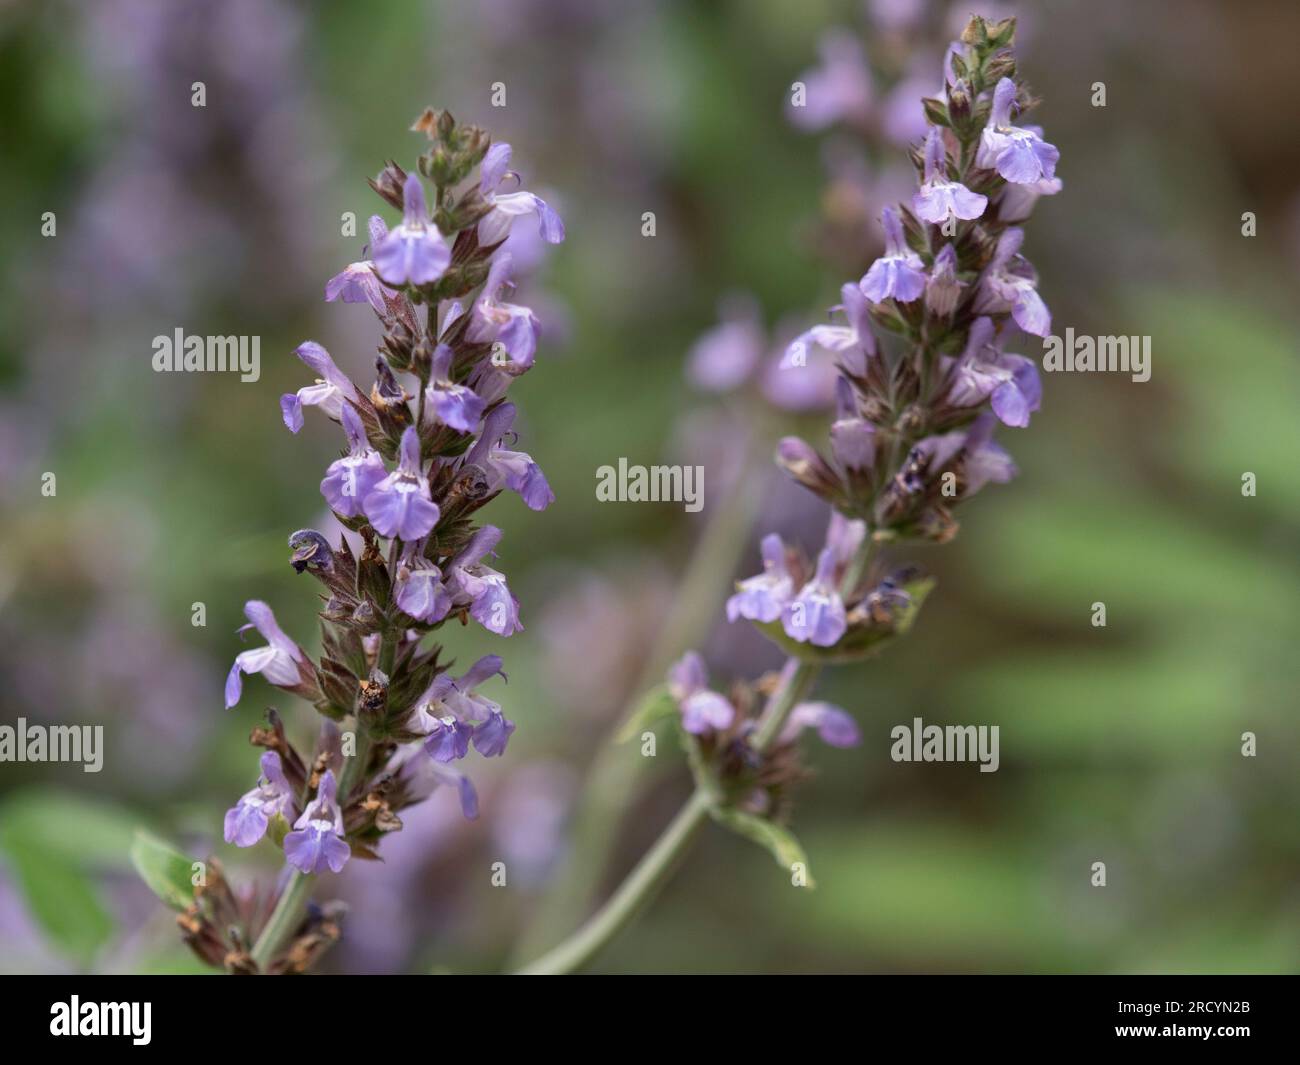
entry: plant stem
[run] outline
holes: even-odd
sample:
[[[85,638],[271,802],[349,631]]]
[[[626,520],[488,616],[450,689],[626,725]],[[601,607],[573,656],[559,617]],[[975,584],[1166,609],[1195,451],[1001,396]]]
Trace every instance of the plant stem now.
[[[697,787],[677,815],[603,906],[569,938],[531,964],[517,971],[522,975],[565,974],[579,970],[619,933],[654,897],[676,867],[711,810],[713,799]],[[769,701],[760,718],[753,742],[759,752],[765,751],[776,741],[789,714],[811,689],[822,669],[821,664],[790,658],[784,671],[785,679]],[[840,586],[842,594],[848,594],[862,579],[875,547],[869,528],[862,545],[850,562]]]

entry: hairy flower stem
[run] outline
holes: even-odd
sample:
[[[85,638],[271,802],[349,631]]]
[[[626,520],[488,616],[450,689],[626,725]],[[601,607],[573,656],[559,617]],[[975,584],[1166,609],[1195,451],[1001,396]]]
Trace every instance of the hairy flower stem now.
[[[522,975],[567,974],[583,968],[650,903],[678,865],[712,809],[715,798],[697,786],[673,820],[602,907],[573,935],[532,963],[517,971]],[[823,666],[791,658],[787,664],[786,679],[765,708],[752,743],[760,753],[772,745],[795,705],[811,690]],[[840,588],[846,594],[860,581],[871,559],[875,544],[869,532],[848,568]]]

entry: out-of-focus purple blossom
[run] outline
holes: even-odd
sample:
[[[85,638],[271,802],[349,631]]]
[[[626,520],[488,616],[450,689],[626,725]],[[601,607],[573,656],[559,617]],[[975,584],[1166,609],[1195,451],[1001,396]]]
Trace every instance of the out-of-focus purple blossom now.
[[[760,541],[764,572],[737,583],[737,592],[726,601],[727,621],[734,622],[741,617],[761,623],[772,623],[780,618],[784,609],[794,594],[793,581],[786,564],[785,548],[779,534],[768,534]]]
[[[328,869],[336,873],[340,872],[350,857],[351,851],[345,839],[342,813],[336,801],[337,784],[332,770],[327,769],[321,777],[316,797],[305,809],[294,825],[295,830],[287,834],[284,841],[284,852],[287,861],[303,873],[318,874]]]
[[[350,403],[343,403],[341,410],[341,420],[349,445],[349,453],[330,464],[320,485],[321,493],[333,511],[345,517],[355,517],[362,513],[362,501],[387,477],[387,470],[380,455],[369,444],[361,420]]]
[[[817,701],[797,704],[792,711],[781,733],[782,742],[792,742],[804,729],[814,728],[824,743],[837,748],[849,748],[859,745],[861,738],[860,731],[854,719],[842,709],[830,703]]]
[[[1035,186],[1054,177],[1059,151],[1055,146],[1045,142],[1034,128],[1011,126],[1011,112],[1017,93],[1016,84],[1009,78],[1003,77],[994,89],[993,103],[976,158],[976,165],[988,169],[994,169],[1008,182]]]
[[[303,427],[303,406],[317,406],[334,421],[340,421],[345,400],[358,400],[359,395],[354,384],[335,364],[326,349],[314,342],[306,341],[294,351],[298,358],[317,374],[317,383],[281,397],[280,403],[284,424],[295,434]]]
[[[963,220],[971,220],[981,217],[987,205],[987,197],[973,192],[960,182],[952,181],[948,178],[946,154],[943,137],[938,129],[932,127],[926,137],[924,149],[924,171],[922,184],[912,201],[914,214],[921,220],[935,224],[942,224],[951,217]]]
[[[399,467],[383,479],[363,500],[364,513],[379,535],[411,541],[426,537],[438,522],[440,515],[438,506],[432,502],[428,481],[422,472],[419,434],[414,426],[408,426],[402,435]]]
[[[374,268],[380,279],[390,286],[430,284],[442,276],[450,263],[451,252],[438,229],[428,218],[424,190],[419,174],[409,173],[403,191],[403,222],[383,236],[372,249]]]
[[[892,207],[885,207],[880,217],[886,238],[885,254],[874,262],[860,282],[861,291],[872,303],[879,303],[891,298],[903,303],[910,302],[920,297],[924,291],[926,278],[922,259],[907,247],[900,220]]]
[[[706,392],[729,392],[741,386],[750,377],[758,363],[766,342],[755,299],[747,295],[734,295],[724,300],[720,310],[721,322],[698,338],[687,357],[687,377],[693,387]]]
[[[801,106],[792,93],[786,105],[786,113],[792,124],[807,130],[823,129],[840,121],[862,123],[869,119],[872,99],[871,75],[859,39],[851,31],[836,29],[824,33],[819,46],[821,65],[799,76],[805,90]]]
[[[785,607],[781,618],[784,630],[791,639],[823,647],[829,647],[837,643],[847,629],[847,620],[845,606],[833,583],[835,556],[832,548],[824,548],[819,554],[814,576]]]
[[[280,814],[288,820],[293,818],[293,792],[284,774],[279,753],[266,750],[260,760],[262,774],[256,787],[245,793],[224,817],[224,837],[226,842],[241,847],[250,847],[264,837],[271,819]]]
[[[262,674],[269,683],[279,687],[293,689],[302,684],[302,670],[311,668],[305,653],[279,626],[270,607],[262,601],[253,600],[246,603],[245,611],[250,623],[239,629],[241,633],[253,627],[268,641],[266,646],[242,652],[235,659],[225,684],[225,704],[227,709],[234,707],[239,701],[242,693],[242,675]]]
[[[729,700],[709,689],[707,671],[703,659],[697,652],[689,651],[670,668],[668,676],[669,692],[679,706],[684,730],[695,735],[730,727],[735,717],[735,709]]]

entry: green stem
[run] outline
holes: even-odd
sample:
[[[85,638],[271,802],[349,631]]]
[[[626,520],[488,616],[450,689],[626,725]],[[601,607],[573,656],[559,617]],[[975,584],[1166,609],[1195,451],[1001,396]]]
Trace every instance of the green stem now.
[[[522,975],[567,974],[583,967],[650,903],[681,860],[711,810],[714,799],[697,787],[672,821],[606,903],[570,937],[537,960],[517,971]],[[763,710],[753,742],[758,751],[765,751],[775,742],[791,712],[813,686],[822,669],[821,664],[792,659],[793,667],[787,666],[788,676]],[[861,546],[850,563],[840,586],[843,595],[853,590],[862,579],[875,547],[869,528]]]

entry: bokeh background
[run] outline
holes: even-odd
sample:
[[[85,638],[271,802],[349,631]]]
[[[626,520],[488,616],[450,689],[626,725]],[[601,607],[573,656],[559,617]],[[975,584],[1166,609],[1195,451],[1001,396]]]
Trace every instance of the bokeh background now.
[[[310,648],[316,591],[286,565],[286,533],[324,520],[317,483],[338,442],[322,418],[290,437],[276,399],[306,380],[291,348],[311,337],[359,372],[378,338],[365,309],[323,303],[322,283],[361,250],[338,220],[377,209],[364,177],[420,150],[407,125],[429,103],[514,143],[516,167],[565,216],[569,240],[533,263],[523,294],[545,323],[539,366],[516,386],[522,444],[545,469],[559,501],[539,516],[511,497],[492,507],[526,630],[505,644],[476,628],[450,634],[457,657],[502,652],[510,683],[495,692],[519,727],[508,754],[479,775],[484,817],[462,822],[453,796],[437,793],[384,848],[383,865],[354,862],[330,889],[352,907],[331,971],[493,971],[546,945],[629,867],[690,786],[675,751],[600,753],[626,702],[689,643],[706,648],[716,680],[772,669],[780,659],[753,634],[718,624],[732,578],[755,570],[757,536],[771,528],[815,548],[825,513],[768,470],[778,435],[824,430],[823,388],[769,373],[784,340],[817,319],[876,254],[878,207],[898,195],[923,96],[939,88],[941,54],[974,5],[919,1],[494,0],[387,3],[55,1],[0,3],[0,321],[0,708],[3,720],[104,725],[106,768],[0,764],[0,968],[11,971],[200,971],[125,857],[138,824],[222,861],[241,885],[272,880],[275,854],[221,843],[220,815],[257,775],[246,732],[272,702],[306,735],[314,712],[255,679],[238,710],[221,709],[243,600],[262,597]],[[827,676],[820,691],[858,716],[865,740],[856,751],[818,750],[794,820],[819,886],[799,892],[759,849],[711,828],[652,910],[598,959],[599,971],[1294,971],[1300,958],[1300,843],[1296,644],[1300,505],[1295,302],[1300,254],[1300,145],[1293,129],[1295,4],[1059,2],[974,7],[987,15],[1021,14],[1020,67],[1046,102],[1036,117],[1061,150],[1064,194],[1040,202],[1026,240],[1059,331],[1152,336],[1153,377],[1049,375],[1033,427],[1003,436],[1023,472],[965,507],[955,543],[912,553],[940,578],[911,637],[876,660]],[[913,719],[1001,726],[1001,770],[890,762],[889,729]],[[175,331],[262,336],[262,380],[151,372],[151,338]],[[618,460],[704,464],[706,508],[595,502],[595,468]],[[794,79],[831,77],[839,110],[794,115],[785,106]],[[699,378],[701,343],[732,353],[744,382],[721,393]],[[489,886],[493,861],[511,870],[507,888]],[[191,107],[192,82],[206,83],[207,108]],[[1107,887],[1089,886],[1096,860],[1107,862]],[[1242,757],[1242,732],[1258,735],[1258,756]],[[492,82],[506,84],[506,107],[490,106]],[[1259,235],[1242,236],[1242,212],[1255,212]]]

